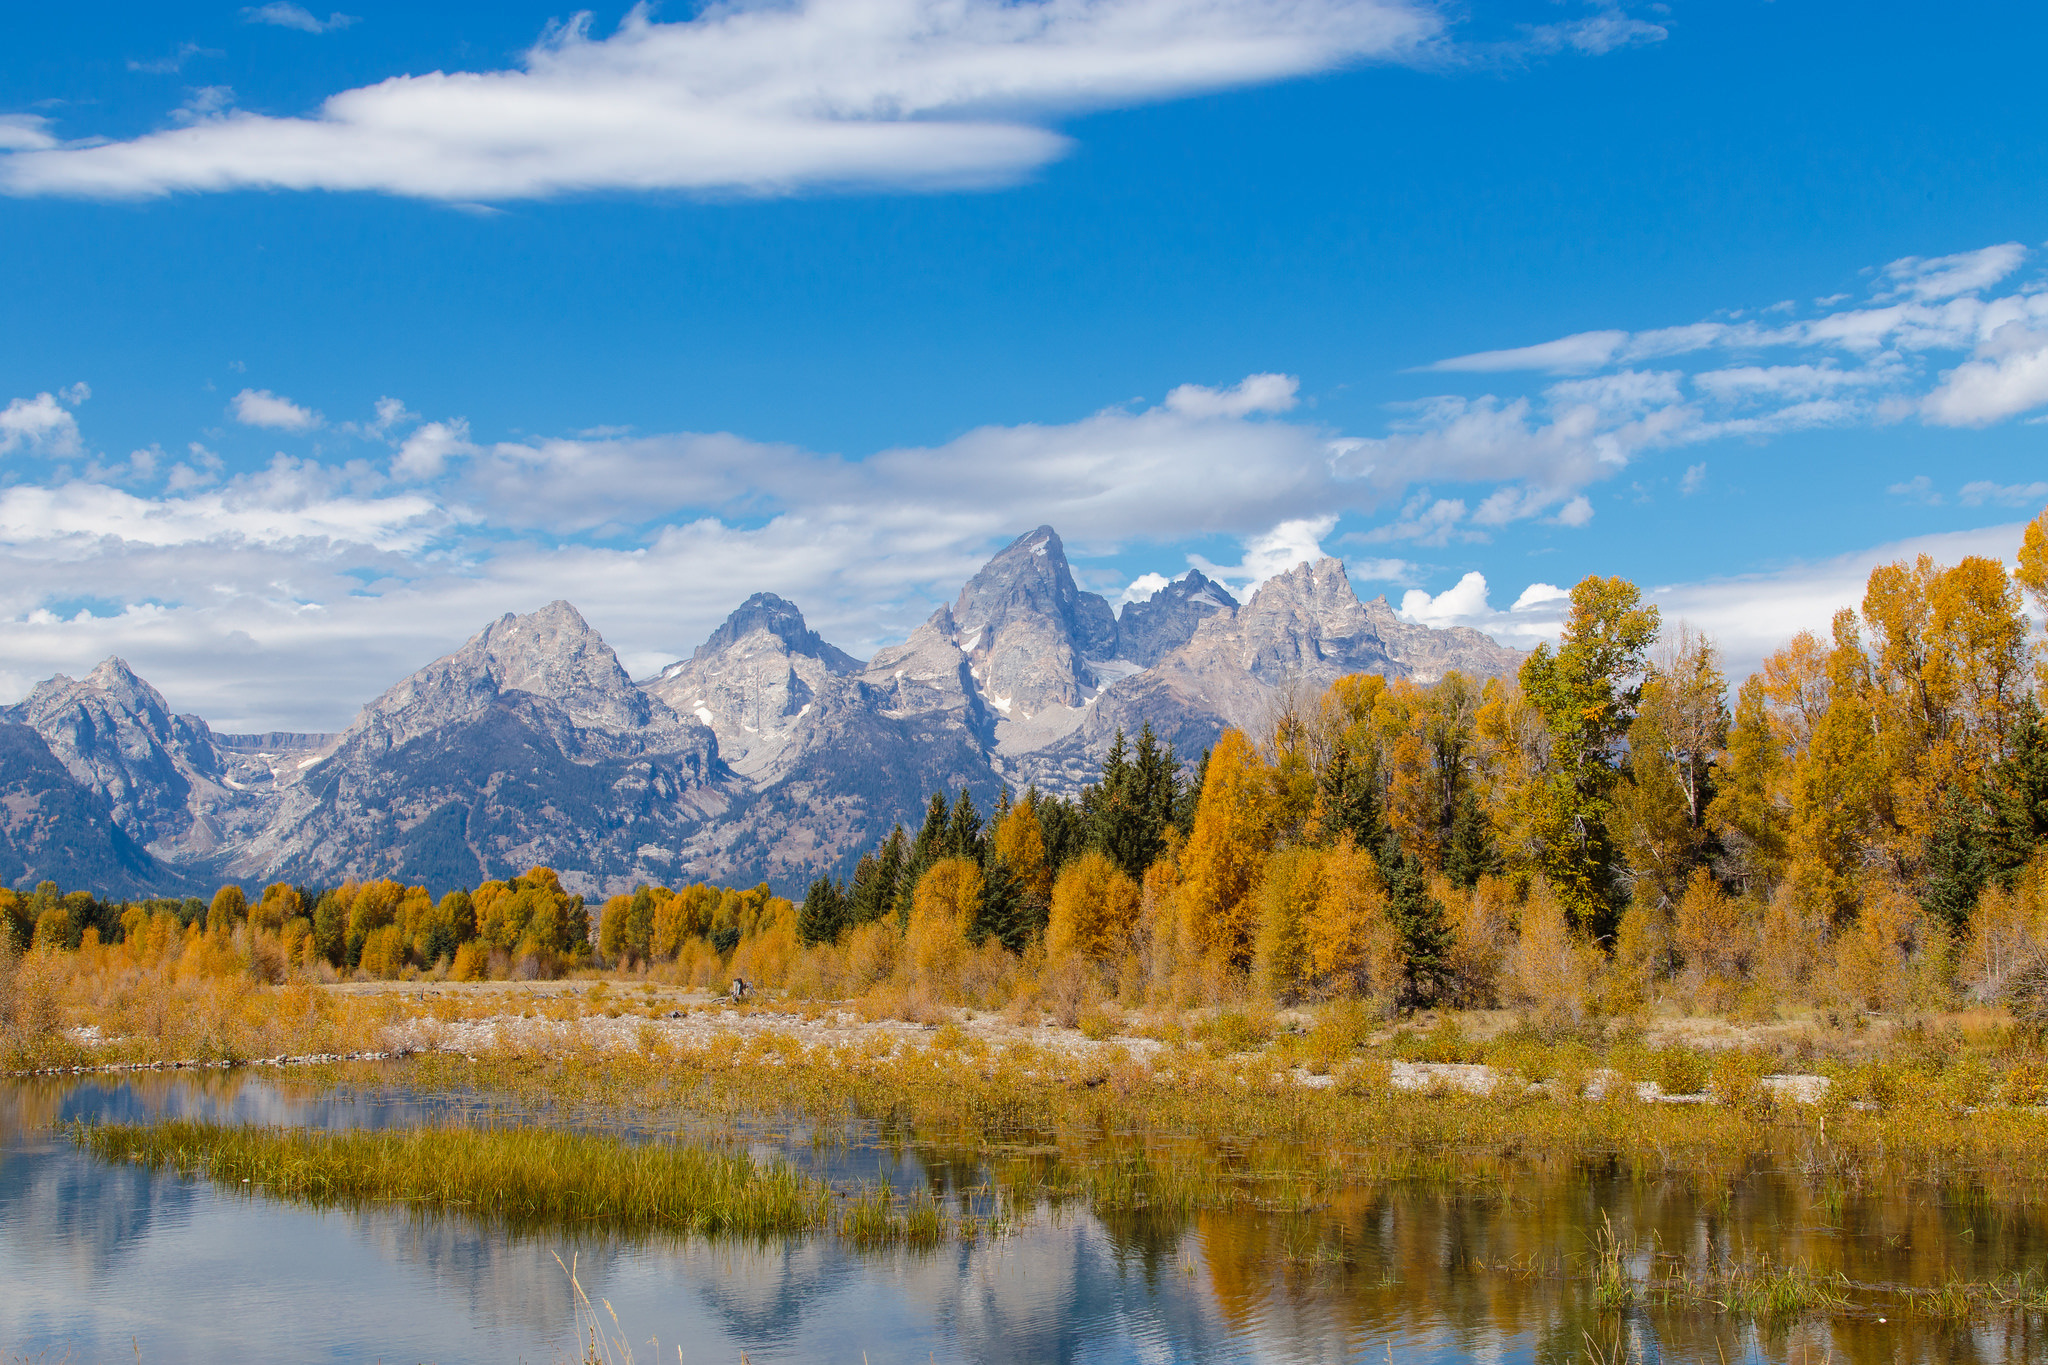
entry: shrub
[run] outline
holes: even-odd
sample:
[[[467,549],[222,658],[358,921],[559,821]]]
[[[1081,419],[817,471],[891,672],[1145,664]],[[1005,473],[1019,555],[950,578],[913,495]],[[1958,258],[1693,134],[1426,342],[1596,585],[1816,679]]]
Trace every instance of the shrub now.
[[[1654,1069],[1648,1078],[1655,1080],[1664,1094],[1681,1095],[1699,1094],[1707,1090],[1711,1072],[1709,1060],[1701,1051],[1683,1046],[1667,1046],[1656,1051],[1653,1059]]]
[[[1769,1069],[1766,1061],[1754,1054],[1733,1048],[1722,1051],[1714,1060],[1710,1083],[1711,1092],[1718,1103],[1751,1118],[1766,1118],[1775,1108],[1776,1094],[1761,1080]]]

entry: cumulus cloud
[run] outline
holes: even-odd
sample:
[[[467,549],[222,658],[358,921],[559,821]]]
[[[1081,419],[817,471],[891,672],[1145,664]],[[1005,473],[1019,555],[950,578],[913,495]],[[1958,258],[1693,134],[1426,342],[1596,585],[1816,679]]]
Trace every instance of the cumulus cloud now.
[[[0,456],[26,449],[57,458],[71,458],[81,453],[82,445],[75,417],[48,391],[31,398],[15,398],[0,413]],[[67,397],[82,385],[66,391]]]
[[[1517,648],[1531,648],[1537,643],[1556,640],[1562,629],[1568,605],[1566,592],[1552,585],[1537,582],[1527,586],[1511,607],[1502,611],[1491,606],[1488,579],[1479,571],[1466,572],[1457,584],[1435,595],[1419,588],[1406,591],[1396,612],[1402,620],[1435,628],[1458,626],[1480,630],[1501,642]]]
[[[689,20],[660,24],[637,5],[607,39],[592,38],[587,14],[549,31],[515,69],[403,76],[333,95],[305,118],[224,112],[130,140],[27,145],[0,162],[0,190],[13,194],[118,198],[247,188],[361,190],[457,202],[531,198],[594,190],[777,193],[848,187],[933,188],[1005,184],[1063,154],[1067,141],[1046,125],[1061,116],[1303,76],[1364,59],[1399,59],[1423,52],[1443,27],[1435,6],[1413,0],[971,0],[935,6],[918,0],[800,0],[710,7]],[[313,15],[296,6],[268,5],[251,13],[301,28]]]
[[[1320,541],[1334,530],[1338,518],[1333,515],[1287,520],[1266,531],[1243,538],[1241,563],[1231,566],[1218,565],[1198,555],[1189,556],[1190,563],[1231,591],[1241,601],[1247,599],[1263,582],[1304,562],[1314,562],[1325,556]]]
[[[244,388],[231,400],[230,409],[236,421],[249,426],[288,431],[308,431],[321,423],[321,415],[269,391]]]

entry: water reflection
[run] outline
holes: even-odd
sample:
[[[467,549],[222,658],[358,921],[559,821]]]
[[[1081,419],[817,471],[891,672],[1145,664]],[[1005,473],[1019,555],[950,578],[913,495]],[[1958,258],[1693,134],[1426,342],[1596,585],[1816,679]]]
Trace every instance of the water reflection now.
[[[11,1356],[159,1361],[262,1359],[542,1360],[579,1357],[569,1284],[554,1255],[574,1260],[586,1290],[610,1301],[639,1359],[790,1361],[845,1360],[1104,1361],[1585,1360],[1590,1350],[1648,1360],[2008,1361],[2048,1357],[2028,1320],[1967,1328],[1867,1314],[1781,1327],[1648,1301],[1624,1313],[1601,1310],[1574,1269],[1605,1236],[1628,1251],[1632,1269],[1796,1261],[1866,1284],[1937,1284],[1950,1277],[1980,1280],[2048,1263],[2048,1240],[2037,1210],[1996,1205],[1965,1188],[1854,1196],[1769,1172],[1711,1181],[1640,1181],[1597,1167],[1523,1172],[1468,1185],[1349,1188],[1311,1219],[1219,1212],[1181,1218],[1042,1209],[1010,1236],[923,1253],[853,1253],[824,1238],[758,1244],[517,1237],[458,1218],[418,1217],[397,1209],[319,1212],[90,1159],[51,1128],[76,1117],[139,1122],[166,1116],[337,1128],[412,1125],[503,1113],[475,1097],[316,1090],[240,1073],[0,1083],[0,1337]],[[881,1144],[812,1148],[806,1133],[766,1127],[737,1136],[762,1155],[790,1155],[835,1175],[965,1187],[981,1179],[977,1154]]]

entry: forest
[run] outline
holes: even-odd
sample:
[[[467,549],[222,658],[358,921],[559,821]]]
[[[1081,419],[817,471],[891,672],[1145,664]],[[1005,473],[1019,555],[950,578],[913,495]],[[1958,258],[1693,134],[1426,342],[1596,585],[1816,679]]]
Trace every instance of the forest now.
[[[1631,1015],[1660,1000],[1702,1013],[1768,1020],[1792,1005],[1874,1014],[2002,1002],[2027,1015],[2048,1007],[2048,729],[2040,706],[2048,658],[2033,622],[2048,614],[2048,511],[2029,525],[2015,567],[1982,557],[1883,564],[1825,634],[1799,633],[1732,688],[1715,641],[1661,615],[1629,581],[1592,576],[1575,585],[1561,639],[1534,651],[1514,679],[1342,677],[1324,691],[1285,691],[1259,726],[1232,730],[1190,764],[1145,732],[1116,738],[1099,782],[1072,801],[1005,792],[992,811],[937,793],[915,834],[899,826],[843,880],[818,879],[799,905],[759,888],[645,886],[590,909],[547,868],[438,897],[389,880],[315,889],[277,883],[252,900],[234,885],[200,900],[109,903],[46,883],[29,894],[0,890],[13,951],[109,952],[159,960],[199,946],[258,980],[428,977],[461,981],[614,969],[685,984],[720,985],[729,976],[815,998],[867,997],[907,1017],[946,1004],[995,1009],[1040,1002],[1070,1022],[1089,1010],[1356,999],[1387,1015],[1434,1006],[1513,1008],[1562,1019]]]

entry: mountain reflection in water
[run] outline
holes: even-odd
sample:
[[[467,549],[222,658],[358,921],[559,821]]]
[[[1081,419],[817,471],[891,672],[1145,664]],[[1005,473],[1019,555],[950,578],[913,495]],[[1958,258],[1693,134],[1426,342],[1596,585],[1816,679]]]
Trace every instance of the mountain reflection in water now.
[[[555,1256],[571,1261],[591,1298],[607,1300],[639,1359],[787,1361],[1379,1361],[1620,1359],[1674,1360],[1997,1361],[2041,1358],[2045,1346],[2023,1318],[1972,1327],[1872,1311],[1792,1324],[1647,1303],[1603,1313],[1577,1273],[1611,1227],[1640,1274],[1674,1255],[1689,1264],[1796,1262],[1864,1284],[1938,1284],[1948,1277],[1983,1280],[2048,1264],[2048,1241],[2038,1216],[1916,1190],[1911,1198],[1817,1196],[1795,1177],[1645,1181],[1580,1167],[1458,1185],[1353,1187],[1308,1219],[1231,1212],[1171,1218],[1042,1209],[1004,1237],[924,1251],[856,1252],[828,1238],[733,1241],[625,1240],[582,1232],[521,1238],[465,1218],[417,1216],[403,1209],[316,1210],[94,1160],[53,1128],[80,1117],[137,1123],[163,1117],[331,1128],[405,1126],[489,1115],[474,1098],[315,1090],[240,1073],[0,1082],[0,1332],[9,1359],[513,1361],[581,1358],[571,1288]],[[829,1155],[764,1132],[749,1144],[834,1176],[970,1184],[970,1159],[875,1144]]]

